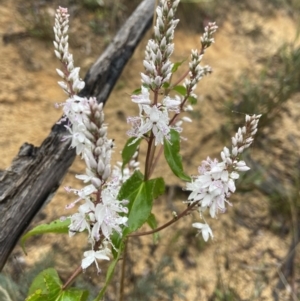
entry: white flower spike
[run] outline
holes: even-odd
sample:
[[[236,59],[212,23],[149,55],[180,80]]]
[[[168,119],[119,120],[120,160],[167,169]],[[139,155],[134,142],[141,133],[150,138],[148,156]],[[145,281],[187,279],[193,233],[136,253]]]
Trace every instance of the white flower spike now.
[[[190,183],[187,183],[186,190],[191,191],[189,196],[187,202],[191,204],[197,203],[197,207],[201,218],[203,212],[208,208],[211,217],[216,219],[218,212],[222,213],[226,211],[226,204],[231,205],[229,202],[230,195],[236,191],[235,182],[239,177],[239,172],[246,171],[250,169],[244,162],[239,160],[239,156],[242,151],[236,151],[239,150],[243,150],[249,147],[253,140],[253,133],[257,128],[258,122],[261,115],[246,115],[246,124],[244,128],[239,128],[236,134],[232,139],[232,151],[225,147],[221,153],[222,162],[218,162],[217,158],[212,161],[209,157],[198,167],[199,175],[194,177]],[[199,227],[199,223],[196,223],[198,229],[202,229],[202,234],[204,239],[208,238],[209,231],[207,227],[205,232],[203,226]]]

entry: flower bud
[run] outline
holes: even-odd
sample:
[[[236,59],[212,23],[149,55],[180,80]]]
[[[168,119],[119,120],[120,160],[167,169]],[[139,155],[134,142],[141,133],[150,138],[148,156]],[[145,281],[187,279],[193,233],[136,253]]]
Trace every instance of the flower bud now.
[[[98,158],[98,160],[97,171],[99,175],[103,175],[103,174],[105,167],[105,166],[101,158]]]
[[[109,177],[111,173],[111,165],[109,164],[108,163],[105,167],[105,169],[102,176],[103,181],[106,181]]]
[[[104,143],[104,139],[101,137],[97,140],[96,145],[98,146],[102,146]]]
[[[95,186],[95,188],[99,189],[101,186],[101,180],[98,178],[95,177],[91,179],[91,183]]]

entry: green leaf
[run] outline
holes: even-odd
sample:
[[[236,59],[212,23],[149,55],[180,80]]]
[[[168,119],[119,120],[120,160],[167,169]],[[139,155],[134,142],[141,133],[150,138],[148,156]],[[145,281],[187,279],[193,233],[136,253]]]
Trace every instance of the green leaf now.
[[[88,297],[89,292],[85,290],[81,290],[76,288],[71,288],[66,290],[62,290],[62,283],[55,269],[50,268],[43,271],[35,277],[35,278],[29,289],[28,298],[24,301],[86,301]]]
[[[174,86],[173,89],[173,90],[177,92],[183,96],[185,96],[187,93],[187,91],[185,87],[181,85],[176,85],[178,86]]]
[[[43,224],[36,227],[30,231],[25,234],[21,239],[21,246],[25,254],[26,254],[25,248],[25,244],[26,240],[32,236],[37,235],[48,233],[58,233],[63,234],[68,233],[71,220],[69,219],[64,220],[66,221],[56,220],[54,221],[49,224]]]
[[[166,89],[170,87],[170,83],[166,82],[164,84],[163,82],[162,88]]]
[[[157,221],[154,214],[152,213],[151,213],[148,218],[147,222],[151,229],[153,230],[157,228]],[[153,234],[153,243],[155,243],[156,244],[159,238],[159,233],[157,232]]]
[[[46,284],[45,278],[49,279],[51,278],[53,282],[57,284],[59,286],[62,284],[60,280],[56,270],[52,268],[49,268],[44,270],[35,277],[29,289],[28,296],[29,296],[37,292],[37,291],[41,291],[41,294],[47,294],[48,292],[48,288]]]
[[[157,178],[149,180],[145,182],[146,188],[148,187],[148,191],[149,191],[152,198],[153,199],[159,198],[157,197],[161,195],[165,192],[165,184],[163,178],[159,177],[161,178]]]
[[[27,297],[25,301],[86,301],[88,298],[89,292],[87,291],[82,291],[74,288],[70,288],[69,290],[64,291],[60,291],[58,295],[54,296],[54,298],[50,297],[49,295],[41,294],[41,290],[36,291],[32,296]]]
[[[129,201],[128,208],[129,211],[127,215],[128,217],[128,227],[125,228],[123,235],[126,235],[139,229],[147,220],[151,212],[152,208],[153,199],[164,193],[165,185],[163,179],[159,178],[146,181],[147,182],[143,181],[143,175],[137,170],[122,186],[119,193],[118,197],[119,201],[125,199]]]
[[[164,192],[164,182],[162,178],[156,178],[158,179],[153,179],[142,183],[134,198],[130,200],[129,206],[128,221],[128,226],[123,233],[127,234],[135,231],[141,227],[147,220],[151,212],[152,208],[153,201],[156,197]]]
[[[120,200],[126,199],[128,200],[133,197],[136,193],[136,190],[138,190],[143,181],[143,174],[139,171],[135,171],[131,177],[127,180],[125,181],[120,190],[117,199]]]
[[[190,183],[191,179],[189,176],[184,173],[182,165],[182,159],[180,153],[180,136],[178,132],[173,129],[171,129],[170,134],[171,138],[170,141],[164,139],[164,154],[167,162],[173,173],[179,178]]]
[[[47,301],[56,301],[61,292],[61,283],[60,279],[56,277],[46,273],[45,275],[44,273],[44,279],[47,289],[48,293],[48,297]]]
[[[122,159],[123,163],[122,165],[122,169],[124,169],[125,165],[131,160],[133,156],[136,151],[137,148],[141,142],[142,139],[139,139],[133,143],[132,143],[136,138],[137,137],[132,137],[130,138],[129,138],[124,147],[122,153]]]
[[[185,59],[180,62],[175,62],[172,68],[171,72],[174,73],[177,71],[178,67],[180,67],[185,60],[186,62],[186,59]]]
[[[86,301],[88,297],[89,293],[87,290],[82,290],[75,288],[70,288],[70,289],[62,291],[61,292],[59,296],[55,301]]]
[[[155,217],[153,213],[151,213],[148,218],[147,222],[148,224],[151,228],[152,229],[156,229],[157,227],[157,222]]]
[[[189,101],[191,105],[193,105],[197,104],[197,98],[193,97],[194,96],[189,96],[188,98],[188,102]]]
[[[26,298],[25,301],[43,301],[47,300],[47,295],[43,294],[41,289],[40,291],[40,289],[36,291],[31,295]]]
[[[140,88],[136,89],[132,92],[132,95],[137,95],[141,94],[142,89]]]
[[[115,268],[119,260],[120,256],[122,253],[124,248],[124,244],[121,244],[119,248],[118,253],[116,257],[112,262],[109,267],[106,274],[106,278],[105,283],[103,287],[98,295],[93,301],[99,301],[103,298],[107,288],[113,276]]]

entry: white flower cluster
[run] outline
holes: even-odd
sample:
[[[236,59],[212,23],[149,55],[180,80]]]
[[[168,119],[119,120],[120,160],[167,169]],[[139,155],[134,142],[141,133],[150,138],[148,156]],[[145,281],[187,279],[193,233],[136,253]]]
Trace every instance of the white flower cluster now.
[[[213,35],[216,31],[218,27],[215,23],[207,23],[209,24],[205,27],[203,36],[200,38],[202,46],[200,53],[198,50],[192,50],[191,55],[191,61],[189,64],[189,79],[185,79],[184,85],[187,89],[187,93],[196,98],[198,97],[192,93],[195,89],[199,81],[206,75],[212,72],[211,67],[207,65],[203,67],[200,64],[202,60],[204,54],[206,50],[214,41]]]
[[[92,97],[88,99],[76,95],[84,86],[84,82],[79,79],[79,68],[74,68],[72,55],[68,51],[68,37],[67,33],[68,25],[68,12],[66,8],[59,7],[56,14],[54,30],[55,34],[55,54],[61,60],[63,67],[63,71],[57,70],[58,74],[65,80],[59,84],[69,97],[62,105],[65,118],[68,122],[66,126],[69,132],[65,139],[72,139],[71,147],[76,149],[77,155],[81,155],[86,164],[86,174],[75,176],[79,179],[88,184],[83,188],[79,190],[68,188],[66,190],[72,192],[78,196],[77,200],[66,207],[71,209],[78,201],[83,201],[83,204],[79,206],[78,212],[72,215],[69,230],[70,237],[79,232],[87,231],[88,235],[88,240],[92,246],[92,250],[85,252],[82,264],[83,269],[87,268],[91,263],[95,262],[99,272],[100,270],[96,259],[102,259],[109,260],[110,250],[108,246],[112,243],[110,238],[114,231],[122,236],[122,227],[126,226],[128,210],[126,206],[128,202],[125,200],[120,201],[116,199],[122,182],[122,174],[114,172],[111,180],[109,181],[112,172],[110,163],[112,149],[114,145],[112,140],[107,139],[107,128],[104,122],[103,104],[98,104],[96,99]]]
[[[202,35],[201,40],[203,51],[211,45],[214,41],[213,34],[217,31],[218,27],[215,22],[209,22],[207,26],[205,27],[203,37]]]
[[[211,67],[207,65],[203,67],[200,64],[201,61],[203,57],[203,54],[201,54],[196,50],[192,50],[191,57],[191,61],[189,64],[189,80],[187,77],[185,80],[184,85],[186,88],[189,95],[195,98],[198,96],[192,93],[195,89],[198,83],[203,77],[204,76],[212,72],[212,71]]]
[[[143,85],[141,89],[141,94],[132,96],[132,101],[138,104],[139,108],[139,116],[133,117],[129,117],[126,121],[133,126],[127,133],[130,137],[143,138],[150,140],[153,135],[155,145],[163,144],[165,139],[170,141],[170,130],[174,129],[178,132],[183,131],[181,126],[183,122],[191,122],[191,119],[185,116],[179,120],[178,115],[183,111],[192,111],[192,106],[186,103],[190,96],[196,98],[196,96],[192,93],[196,86],[203,76],[211,72],[210,66],[201,67],[200,65],[205,49],[203,45],[200,53],[196,50],[192,51],[191,61],[189,64],[189,79],[185,79],[184,86],[186,89],[186,97],[178,96],[172,97],[165,95],[160,103],[157,96],[163,91],[161,89],[170,84],[171,77],[174,64],[170,62],[170,57],[174,49],[173,41],[175,28],[179,21],[173,18],[180,0],[161,0],[161,6],[157,7],[156,11],[157,17],[156,24],[154,28],[154,39],[149,41],[146,47],[145,58],[143,62],[146,72],[141,74]],[[214,23],[209,23],[201,40],[213,42],[212,34],[216,31],[217,27]],[[151,90],[154,94],[153,102],[150,100],[149,91]],[[170,118],[170,112],[174,114]]]
[[[126,120],[132,125],[132,129],[128,131],[128,135],[138,139],[142,137],[149,138],[147,135],[151,130],[155,138],[155,145],[164,144],[164,138],[170,140],[170,129],[173,128],[181,132],[181,127],[170,127],[169,111],[173,111],[179,114],[181,101],[180,98],[175,98],[165,97],[160,104],[156,97],[152,104],[149,94],[149,89],[157,93],[164,83],[168,83],[171,77],[173,64],[169,60],[174,48],[173,40],[174,36],[174,30],[179,20],[174,20],[174,15],[178,6],[179,0],[173,0],[169,1],[163,0],[162,5],[157,7],[156,11],[157,17],[156,24],[154,28],[155,40],[149,40],[146,47],[144,65],[146,72],[141,74],[143,84],[141,94],[132,96],[132,101],[138,104],[139,108],[139,117],[130,117]]]
[[[68,36],[67,34],[69,26],[69,18],[68,9],[66,8],[59,7],[55,16],[55,26],[53,27],[55,38],[54,44],[56,57],[62,62],[64,70],[56,69],[58,75],[65,80],[58,83],[64,91],[69,95],[74,95],[84,88],[85,84],[79,77],[80,67],[74,68],[73,56],[69,53],[68,48]]]
[[[207,159],[203,161],[201,165],[198,169],[199,175],[194,178],[191,183],[187,183],[186,191],[192,191],[188,198],[188,203],[192,204],[197,203],[197,207],[201,217],[205,220],[201,214],[208,208],[211,217],[215,218],[218,212],[225,212],[226,208],[225,205],[226,203],[230,204],[228,200],[231,194],[236,191],[235,182],[239,177],[238,172],[245,171],[250,169],[244,162],[239,160],[239,156],[244,150],[250,146],[253,141],[253,137],[257,130],[258,121],[261,115],[246,115],[246,125],[238,130],[237,134],[232,139],[232,147],[231,151],[225,147],[221,153],[222,161]],[[205,241],[207,241],[209,236],[213,237],[213,233],[207,223],[204,224],[200,223],[195,223],[192,225],[200,230]]]
[[[142,86],[142,92],[139,96],[133,95],[132,97],[132,101],[138,104],[140,113],[138,117],[128,117],[127,122],[132,124],[132,129],[127,132],[128,136],[135,137],[138,139],[145,136],[151,129],[155,138],[155,145],[162,144],[164,143],[164,137],[168,140],[170,139],[170,129],[173,128],[180,132],[182,128],[169,125],[169,111],[174,111],[178,113],[180,112],[179,105],[180,107],[181,102],[179,98],[173,99],[169,97],[165,97],[163,100],[163,104],[158,103],[155,105],[150,105],[151,103],[148,89]]]
[[[146,74],[141,74],[143,83],[147,85],[151,90],[159,90],[164,83],[169,81],[171,76],[171,72],[173,65],[169,60],[170,57],[174,49],[174,44],[172,43],[174,36],[174,30],[179,21],[180,20],[174,20],[174,15],[180,0],[163,0],[162,5],[157,7],[156,11],[157,17],[156,24],[154,28],[154,32],[155,40],[149,40],[146,48],[144,66],[146,70]]]

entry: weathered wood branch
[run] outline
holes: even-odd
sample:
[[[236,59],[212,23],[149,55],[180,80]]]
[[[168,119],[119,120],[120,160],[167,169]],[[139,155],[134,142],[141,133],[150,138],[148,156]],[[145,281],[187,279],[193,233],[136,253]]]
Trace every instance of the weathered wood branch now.
[[[40,147],[35,147],[27,143],[22,145],[18,154],[14,159],[11,166],[0,175],[0,272],[3,267],[8,257],[18,240],[33,218],[44,204],[52,198],[68,169],[72,163],[75,157],[75,151],[69,149],[69,141],[63,142],[61,140],[65,133],[64,125],[55,124],[52,129],[49,135],[44,141]],[[87,73],[85,80],[86,85],[80,96],[95,96],[99,102],[105,102],[124,67],[132,55],[134,50],[150,25],[153,14],[155,0],[144,0],[130,17],[119,31],[112,42]]]

